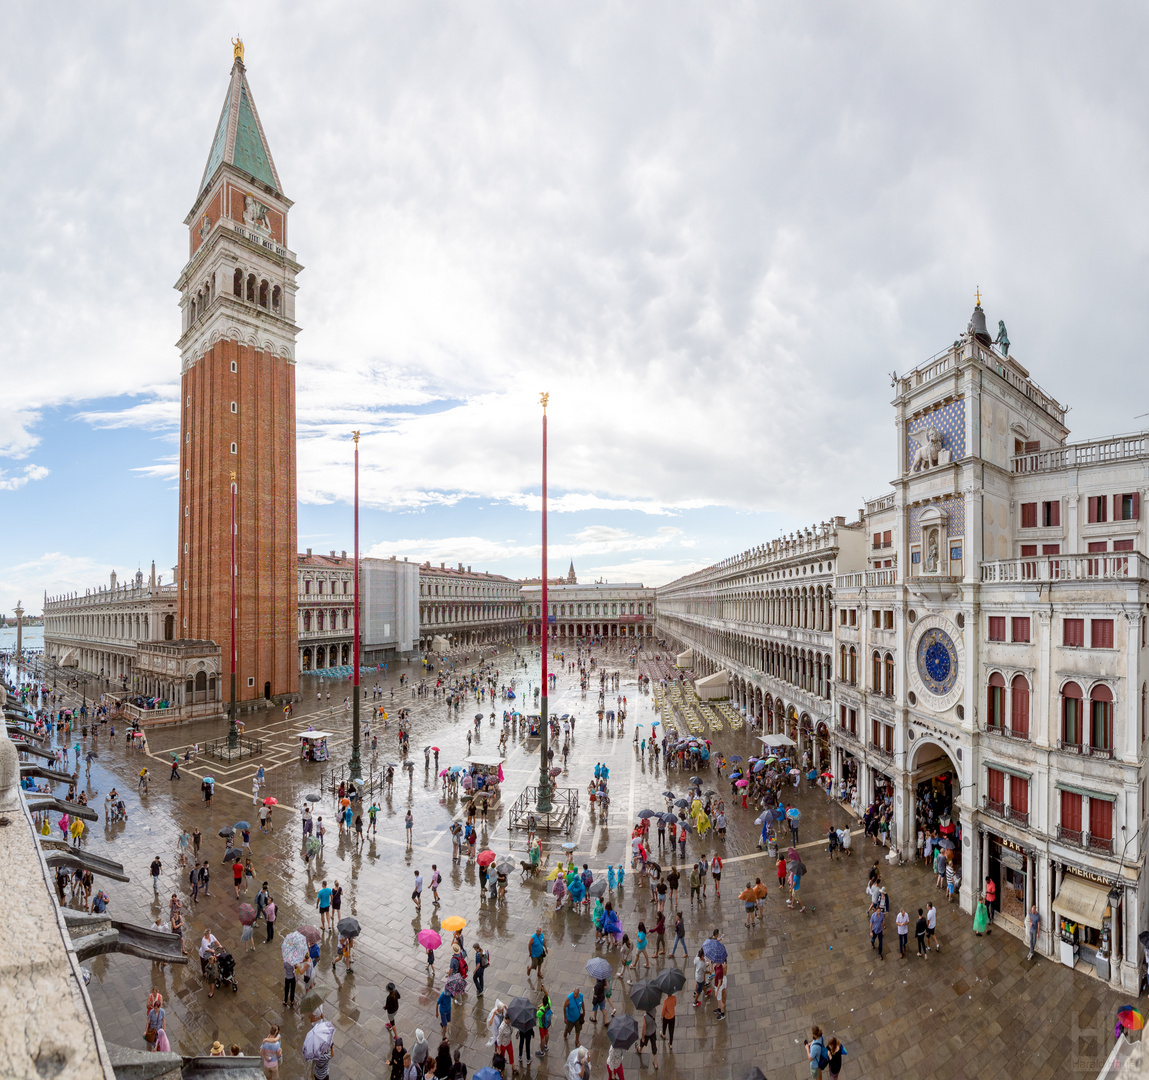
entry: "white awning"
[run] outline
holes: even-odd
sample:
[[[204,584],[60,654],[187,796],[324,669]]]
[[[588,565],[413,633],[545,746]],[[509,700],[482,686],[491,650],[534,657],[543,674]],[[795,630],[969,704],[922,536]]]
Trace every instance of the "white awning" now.
[[[1054,910],[1066,918],[1098,930],[1102,927],[1102,919],[1106,908],[1109,904],[1107,888],[1067,872],[1053,905]]]
[[[693,667],[694,659],[694,655],[693,650],[688,649],[676,656],[675,666],[684,669]]]
[[[321,731],[303,731],[294,736],[300,739],[313,740],[323,739],[333,737],[332,733]]]
[[[758,737],[764,744],[773,748],[784,747],[795,747],[797,744],[787,736],[780,733]]]

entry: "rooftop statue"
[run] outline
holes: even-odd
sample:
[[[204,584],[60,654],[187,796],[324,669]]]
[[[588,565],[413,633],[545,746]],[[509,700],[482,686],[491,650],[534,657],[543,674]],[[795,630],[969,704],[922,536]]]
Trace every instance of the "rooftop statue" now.
[[[997,336],[994,340],[994,344],[999,345],[1003,356],[1008,357],[1010,343],[1005,324],[1003,320],[999,320],[999,328]]]

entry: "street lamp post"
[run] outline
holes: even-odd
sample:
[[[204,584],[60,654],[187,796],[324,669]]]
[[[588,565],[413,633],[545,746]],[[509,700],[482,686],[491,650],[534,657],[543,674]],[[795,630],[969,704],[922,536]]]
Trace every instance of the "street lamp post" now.
[[[541,531],[542,550],[541,557],[542,580],[541,593],[542,604],[541,635],[542,677],[540,738],[540,776],[537,805],[538,813],[549,814],[553,808],[553,784],[549,772],[548,749],[549,735],[548,712],[548,621],[549,615],[547,569],[547,419],[546,410],[550,394],[543,392],[540,399],[543,411],[542,420],[542,508]]]
[[[230,592],[230,696],[227,744],[229,749],[236,749],[238,745],[238,730],[236,722],[236,608],[235,585],[236,574],[235,551],[235,532],[236,473],[231,471],[230,498],[231,517],[230,528],[230,553],[229,568]]]
[[[360,592],[359,569],[359,454],[358,447],[360,432],[354,431],[353,438],[355,446],[354,455],[354,610],[353,615],[354,637],[352,663],[353,671],[352,750],[349,766],[350,775],[352,779],[360,778],[362,770],[360,748]]]

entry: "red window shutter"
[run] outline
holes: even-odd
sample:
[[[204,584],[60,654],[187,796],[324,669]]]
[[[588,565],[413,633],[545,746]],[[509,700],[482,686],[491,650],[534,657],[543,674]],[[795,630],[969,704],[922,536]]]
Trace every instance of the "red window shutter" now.
[[[1060,552],[1060,544],[1046,544],[1042,546],[1042,555],[1058,555]]]
[[[1028,780],[1010,775],[1010,799],[1012,810],[1023,814],[1028,813]]]
[[[1024,445],[1025,453],[1034,453],[1040,450],[1040,440],[1035,440],[1033,441],[1026,441]]]
[[[1030,638],[1030,621],[1028,617],[1016,617],[1012,619],[1011,636],[1013,642],[1029,642]]]
[[[1132,495],[1132,518],[1135,520],[1139,520],[1139,493],[1135,491]]]
[[[1061,812],[1061,824],[1063,828],[1079,832],[1082,828],[1082,795],[1062,790],[1060,794]]]
[[[1097,511],[1098,501],[1097,497],[1088,497],[1087,502],[1087,516],[1089,524],[1098,522]]]
[[[1021,554],[1022,558],[1035,557],[1037,554],[1037,544],[1021,545]]]
[[[1023,503],[1021,506],[1021,528],[1033,528],[1037,526],[1037,502],[1031,503]]]
[[[876,531],[873,535],[873,547],[878,549],[881,545],[881,533]]]
[[[1049,524],[1052,526],[1060,526],[1060,500],[1056,500],[1049,503]]]
[[[1002,771],[988,767],[987,772],[987,795],[990,800],[999,803],[1004,803],[1004,779],[1005,775]]]
[[[1005,641],[1005,618],[992,616],[989,619],[989,629],[988,636],[991,641]]]
[[[1113,619],[1092,619],[1091,624],[1091,648],[1113,648]]]
[[[1063,619],[1063,642],[1065,646],[1080,647],[1084,646],[1084,619],[1067,619]]]
[[[1088,553],[1103,553],[1107,551],[1107,541],[1090,541],[1088,544]]]
[[[1115,540],[1113,546],[1114,552],[1125,551],[1134,551],[1134,542],[1131,538],[1125,540]]]
[[[1096,838],[1111,841],[1113,837],[1113,803],[1107,800],[1091,798],[1090,803],[1090,835]]]
[[[1021,735],[1028,736],[1029,730],[1029,688],[1028,684],[1023,676],[1017,676],[1012,683],[1011,692],[1011,730]]]

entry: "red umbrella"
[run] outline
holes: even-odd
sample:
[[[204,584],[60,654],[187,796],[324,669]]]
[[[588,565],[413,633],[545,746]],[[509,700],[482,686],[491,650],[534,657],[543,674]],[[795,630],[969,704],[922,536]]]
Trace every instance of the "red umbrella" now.
[[[434,752],[436,753],[440,752],[440,748],[436,746],[432,746],[430,749]]]
[[[241,925],[248,926],[252,925],[257,921],[257,916],[254,906],[244,903],[239,906],[239,919]]]
[[[305,939],[309,945],[318,943],[322,937],[319,929],[310,924],[306,924],[299,927],[298,931]]]
[[[276,797],[268,797],[263,800],[263,805],[268,806],[272,806],[277,805],[278,801]]]
[[[490,850],[484,850],[478,854],[476,862],[481,866],[487,866],[494,862],[496,858],[496,853]]]

